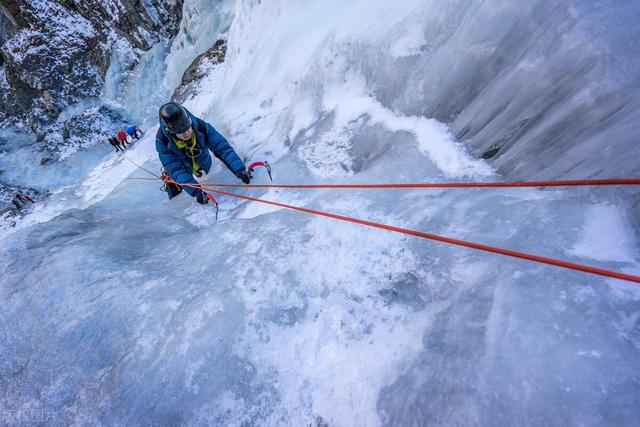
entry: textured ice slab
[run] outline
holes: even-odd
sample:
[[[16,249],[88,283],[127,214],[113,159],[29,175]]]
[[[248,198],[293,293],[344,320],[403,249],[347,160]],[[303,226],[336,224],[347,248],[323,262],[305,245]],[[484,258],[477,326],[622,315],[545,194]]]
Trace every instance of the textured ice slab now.
[[[146,176],[125,159],[112,156],[87,170],[72,195],[55,197],[15,232],[0,237],[0,409],[47,415],[50,422],[65,424],[314,425],[633,425],[640,415],[638,388],[640,379],[639,288],[634,285],[331,220],[221,197],[220,221],[214,222],[211,206],[200,206],[184,195],[168,202],[156,182],[124,178]],[[436,36],[471,37],[465,20],[459,23],[450,13],[470,13],[490,3],[467,2],[432,16],[436,2],[410,1],[392,5],[387,1],[242,2],[236,2],[226,63],[203,81],[204,92],[187,105],[224,131],[244,159],[272,161],[275,182],[402,182],[498,179],[487,164],[470,156],[443,125],[403,106],[405,102],[428,104],[436,99],[410,78],[425,71],[406,59],[422,55]],[[628,217],[626,191],[515,188],[511,189],[355,190],[236,190],[242,193],[454,237],[638,274],[638,240]],[[158,168],[151,134],[126,155],[156,172]],[[207,182],[236,182],[221,165],[216,165]],[[506,1],[499,10],[509,18],[528,8]],[[445,68],[429,80],[435,87],[451,74],[457,70]],[[450,31],[430,33],[428,16]],[[503,33],[494,25],[481,32],[488,40]],[[267,182],[261,170],[256,182]]]

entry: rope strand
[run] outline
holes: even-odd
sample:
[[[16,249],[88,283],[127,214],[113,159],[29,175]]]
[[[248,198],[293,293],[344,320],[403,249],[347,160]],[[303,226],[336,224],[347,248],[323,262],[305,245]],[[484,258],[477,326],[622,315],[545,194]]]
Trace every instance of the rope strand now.
[[[522,252],[485,245],[418,231],[350,217],[301,207],[262,199],[245,196],[220,190],[209,189],[209,191],[219,194],[281,207],[289,209],[349,222],[355,223],[372,227],[428,239],[499,254],[580,271],[608,277],[640,283],[640,276],[633,275],[589,266],[555,259]]]
[[[217,183],[203,184],[208,187],[236,187],[259,188],[304,188],[309,189],[313,188],[336,189],[367,189],[376,188],[381,189],[404,188],[489,188],[512,187],[548,187],[571,186],[596,186],[619,185],[640,185],[640,178],[613,178],[611,179],[562,180],[534,181],[516,181],[478,182],[453,182],[431,183],[399,183],[377,184],[221,184]]]
[[[140,169],[159,179],[163,179],[158,175],[157,175],[145,168],[139,165],[135,162],[125,155],[123,155],[123,157]]]
[[[445,187],[457,188],[464,187],[531,187],[554,186],[597,185],[635,185],[640,184],[640,179],[608,179],[560,181],[497,182],[475,183],[439,183],[405,184],[321,185],[279,185],[213,184],[207,183],[201,184],[179,183],[168,177],[160,177],[145,169],[129,159],[134,164],[162,181],[182,186],[196,188],[218,194],[280,207],[371,227],[465,247],[565,268],[611,278],[640,283],[640,276],[590,266],[508,249],[491,246],[390,225],[355,218],[278,202],[246,196],[217,189],[219,187],[279,188],[412,188]]]

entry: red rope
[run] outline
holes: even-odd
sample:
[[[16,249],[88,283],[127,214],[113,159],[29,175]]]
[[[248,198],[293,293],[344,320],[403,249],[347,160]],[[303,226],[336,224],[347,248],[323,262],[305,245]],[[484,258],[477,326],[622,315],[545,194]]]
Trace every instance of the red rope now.
[[[400,183],[378,184],[202,184],[206,187],[238,187],[261,188],[330,188],[334,189],[345,188],[457,188],[476,188],[499,187],[545,187],[568,186],[593,186],[616,185],[640,185],[640,178],[613,178],[609,179],[558,180],[554,181],[541,181],[469,182],[420,183]]]
[[[394,226],[354,218],[282,203],[256,198],[241,195],[224,191],[208,188],[209,191],[219,194],[281,207],[340,220],[364,225],[372,227],[452,244],[504,255],[547,264],[594,274],[609,277],[640,283],[640,276],[636,276],[619,272],[594,267],[516,251],[461,240]]]
[[[237,194],[211,188],[223,185],[211,184],[190,184],[184,183],[180,184],[168,177],[163,177],[164,181],[184,186],[203,189],[214,193],[276,206],[344,221],[428,239],[499,254],[532,261],[608,277],[640,283],[640,276],[633,275],[589,266],[507,249],[442,236],[365,220],[330,213],[272,201]],[[589,182],[597,181],[601,183],[592,185],[606,185],[623,184],[619,181],[638,181],[636,182],[623,182],[627,184],[640,184],[640,179],[628,179],[624,180],[593,180],[571,181],[555,181],[555,183],[564,182],[557,185],[588,185],[586,184],[565,184],[569,182]],[[274,187],[267,185],[233,185],[229,184],[223,186],[264,187]],[[436,186],[439,184],[423,184],[427,186]],[[483,183],[487,184],[506,184],[504,183]],[[416,186],[421,184],[404,184]],[[341,187],[345,188],[361,188],[359,187]],[[532,187],[541,185],[528,185]],[[537,183],[533,181],[527,184]],[[290,188],[292,186],[282,186]],[[310,186],[300,186],[306,188]]]

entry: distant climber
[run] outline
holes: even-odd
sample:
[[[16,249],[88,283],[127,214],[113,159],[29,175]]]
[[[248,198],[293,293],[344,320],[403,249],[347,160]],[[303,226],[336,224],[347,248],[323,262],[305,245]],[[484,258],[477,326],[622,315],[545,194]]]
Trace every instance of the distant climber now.
[[[126,134],[133,139],[139,140],[139,139],[142,134],[142,132],[140,128],[134,125],[130,125],[132,126],[128,126],[126,130]]]
[[[200,177],[209,172],[212,165],[212,159],[209,150],[224,163],[226,167],[244,183],[249,185],[251,176],[243,162],[226,140],[212,125],[193,115],[178,103],[170,102],[163,105],[159,111],[160,126],[156,136],[156,149],[165,170],[173,180],[179,183],[198,184],[193,175]],[[208,200],[207,194],[200,189],[189,187],[184,187],[185,191],[192,196],[201,204],[206,204]]]
[[[34,204],[34,200],[28,195],[23,194],[19,193],[16,193],[12,201],[13,205],[19,210],[23,208],[27,201]]]
[[[120,145],[120,141],[114,136],[113,136],[109,138],[108,141],[114,148],[116,152],[120,151],[124,151],[124,147],[123,149]]]
[[[117,139],[123,148],[125,145],[127,143],[131,144],[127,140],[127,136],[124,130],[120,129],[118,129],[117,132]]]

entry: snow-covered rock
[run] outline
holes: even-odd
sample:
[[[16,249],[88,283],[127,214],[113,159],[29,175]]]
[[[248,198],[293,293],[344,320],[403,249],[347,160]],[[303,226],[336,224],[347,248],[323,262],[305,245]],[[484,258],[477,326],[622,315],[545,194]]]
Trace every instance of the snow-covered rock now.
[[[635,35],[636,16],[627,14],[634,27],[608,25],[620,9],[590,2],[521,0],[337,0],[229,0],[235,15],[226,35],[209,0],[188,0],[180,33],[170,46],[154,46],[127,75],[125,62],[113,61],[107,76],[120,104],[146,118],[145,135],[122,154],[100,144],[55,163],[33,152],[34,142],[14,132],[5,137],[16,149],[0,155],[0,168],[8,182],[52,190],[11,228],[0,228],[0,345],[0,399],[0,412],[54,425],[323,425],[340,426],[439,425],[636,425],[640,415],[640,292],[635,284],[510,258],[221,196],[218,221],[211,205],[202,206],[184,194],[170,201],[147,172],[161,169],[154,143],[158,101],[168,99],[190,64],[220,37],[229,41],[224,63],[213,65],[200,82],[198,59],[185,78],[200,89],[184,103],[191,111],[215,125],[244,159],[271,161],[275,183],[360,183],[503,179],[487,163],[470,155],[451,129],[480,155],[508,134],[514,136],[489,159],[502,170],[531,177],[583,173],[623,172],[637,151],[610,126],[634,121],[633,68],[619,66],[635,56],[624,44],[588,44],[603,28],[573,31],[602,21],[616,36]],[[633,274],[640,272],[640,243],[627,215],[632,190],[577,188],[338,190],[240,188],[232,192]],[[562,119],[561,111],[585,112],[587,118],[600,117],[612,104],[574,96],[608,90],[605,69],[629,89],[628,97],[607,99],[627,106],[608,118],[584,126]],[[56,122],[59,130],[84,128],[73,117],[95,107],[89,103],[63,111]],[[216,159],[206,182],[239,182]],[[254,183],[269,183],[263,171],[258,171]],[[560,130],[558,139],[544,139],[551,129]],[[509,158],[522,164],[510,171]],[[544,162],[552,152],[559,162]],[[597,143],[599,157],[588,146]]]
[[[223,62],[225,58],[227,46],[226,40],[218,39],[211,48],[197,57],[191,64],[184,73],[180,84],[174,92],[172,99],[178,102],[183,102],[191,96],[197,93],[198,85],[201,79],[208,75],[215,66]]]
[[[130,55],[135,58],[141,50],[146,50],[162,39],[167,39],[176,34],[181,18],[182,0],[119,1],[71,0],[56,1],[44,0],[5,0],[2,10],[2,33],[8,36],[1,50],[5,69],[0,78],[4,90],[0,104],[0,111],[9,119],[21,120],[27,123],[30,130],[45,140],[45,134],[57,131],[58,126],[52,124],[64,109],[87,98],[97,96],[101,93],[115,43],[121,48],[124,42],[128,46]]]

